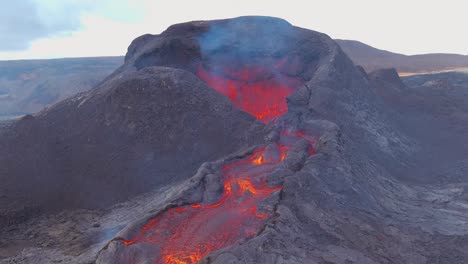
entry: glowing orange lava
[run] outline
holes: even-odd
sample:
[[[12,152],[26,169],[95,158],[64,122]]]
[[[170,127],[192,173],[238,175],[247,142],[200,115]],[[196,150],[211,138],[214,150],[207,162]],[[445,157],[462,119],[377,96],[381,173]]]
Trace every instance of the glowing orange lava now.
[[[224,190],[218,202],[213,204],[193,204],[169,209],[147,223],[136,237],[131,240],[123,241],[129,251],[122,259],[122,263],[191,264],[197,263],[202,258],[211,252],[229,246],[242,239],[249,238],[257,234],[261,227],[271,215],[258,209],[258,205],[273,193],[282,189],[282,186],[269,186],[266,177],[283,161],[291,147],[279,143],[268,148],[264,147],[256,151],[246,158],[225,165],[222,169]],[[144,247],[132,247],[136,244]]]
[[[121,263],[189,264],[196,263],[211,252],[227,247],[242,239],[249,238],[257,234],[263,224],[271,216],[269,212],[262,212],[258,207],[262,201],[283,188],[279,186],[269,186],[266,178],[286,157],[294,142],[291,138],[304,138],[313,144],[313,139],[309,139],[300,131],[293,132],[284,132],[281,136],[289,139],[284,142],[280,140],[277,144],[259,149],[246,158],[227,164],[222,169],[223,181],[223,192],[218,202],[211,204],[192,204],[167,210],[147,223],[138,235],[132,239],[123,241],[128,250],[126,254],[121,254]],[[289,77],[265,74],[265,70],[259,67],[235,71],[225,68],[222,75],[208,72],[200,65],[198,73],[199,77],[210,86],[229,98],[235,106],[251,114],[266,124],[288,111],[286,98],[300,85],[300,81]],[[275,68],[281,67],[281,63],[273,66]]]
[[[263,69],[258,67],[256,68],[245,69],[237,71],[225,69],[223,75],[207,71],[201,65],[198,70],[198,76],[203,80],[211,87],[228,97],[233,103],[238,108],[249,113],[265,123],[269,123],[273,119],[286,113],[288,109],[286,99],[302,83],[296,79],[284,76],[263,80],[260,76],[264,75]]]

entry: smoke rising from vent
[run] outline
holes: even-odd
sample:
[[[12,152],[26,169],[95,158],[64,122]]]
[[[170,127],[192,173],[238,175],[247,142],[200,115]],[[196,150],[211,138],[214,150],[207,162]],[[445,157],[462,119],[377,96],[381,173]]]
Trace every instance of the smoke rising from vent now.
[[[201,35],[198,39],[202,59],[202,63],[198,67],[197,75],[210,86],[229,98],[235,106],[249,113],[266,124],[287,112],[287,105],[286,98],[305,82],[299,76],[291,74],[290,69],[295,67],[295,59],[290,57],[288,51],[292,43],[288,39],[295,34],[291,25],[285,21],[266,17],[244,17],[237,20],[223,21],[209,27],[208,31]],[[252,26],[245,26],[248,22]]]

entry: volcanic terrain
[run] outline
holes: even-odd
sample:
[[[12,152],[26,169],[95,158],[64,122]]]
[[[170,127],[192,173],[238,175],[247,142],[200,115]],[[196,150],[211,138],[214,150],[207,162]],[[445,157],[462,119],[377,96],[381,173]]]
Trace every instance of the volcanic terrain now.
[[[0,61],[0,121],[22,116],[26,114],[36,113],[48,106],[81,92],[86,91],[94,87],[123,63],[123,57],[95,57],[93,58],[72,58],[62,59],[32,60]]]
[[[468,178],[466,172],[468,149],[468,129],[466,125],[466,99],[448,94],[442,97],[434,95],[438,88],[420,89],[418,80],[401,80],[394,69],[377,70],[369,74],[355,65],[334,41],[324,34],[296,27],[281,19],[266,17],[242,17],[233,19],[175,24],[159,35],[145,35],[135,39],[128,49],[124,65],[93,89],[63,101],[46,110],[0,128],[0,210],[0,263],[96,263],[100,264],[287,263],[291,264],[318,263],[362,264],[371,263],[468,263]]]
[[[355,63],[364,67],[367,71],[371,71],[383,68],[396,68],[401,75],[409,75],[433,72],[437,72],[461,70],[468,70],[468,55],[436,53],[430,54],[408,55],[401,54],[378,49],[358,41],[350,40],[343,40],[337,39],[336,41],[345,52],[353,61]]]

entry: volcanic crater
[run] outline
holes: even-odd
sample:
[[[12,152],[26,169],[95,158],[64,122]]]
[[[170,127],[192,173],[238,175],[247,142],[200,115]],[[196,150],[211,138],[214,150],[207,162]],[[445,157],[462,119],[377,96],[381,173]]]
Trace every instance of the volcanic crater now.
[[[257,235],[274,212],[259,208],[273,194],[282,190],[281,181],[271,182],[270,175],[281,167],[291,149],[298,152],[298,142],[302,142],[302,151],[304,156],[315,154],[313,144],[317,140],[292,125],[280,124],[275,130],[278,135],[265,146],[255,148],[252,153],[223,164],[214,175],[204,176],[217,178],[218,186],[212,180],[205,184],[205,189],[214,189],[216,194],[213,202],[191,203],[169,208],[160,212],[141,227],[140,231],[127,232],[128,239],[121,239],[122,244],[129,248],[112,260],[116,263],[140,263],[189,264],[196,263],[212,252]],[[219,21],[196,38],[200,56],[178,67],[195,70],[196,75],[210,87],[227,97],[235,107],[250,114],[266,125],[277,124],[282,116],[288,112],[287,98],[306,83],[307,74],[312,74],[317,58],[305,60],[285,49],[286,38],[291,37],[291,26],[283,21],[269,18],[242,18],[253,23],[250,31],[240,30],[238,21]],[[173,37],[179,41],[169,41],[162,50],[172,52],[177,59],[172,61],[180,61],[180,54],[186,54],[185,49],[180,50],[180,39]],[[153,61],[157,66],[161,56],[153,52],[145,61]],[[169,28],[164,34],[169,35],[188,25],[179,25]],[[164,61],[172,55],[164,52]],[[255,40],[249,39],[251,33],[255,33]],[[280,36],[275,44],[272,36]],[[276,202],[268,201],[275,207]],[[275,22],[271,26],[266,22]],[[172,49],[167,46],[175,45]]]
[[[68,239],[63,247],[42,245],[35,250],[24,250],[8,262],[54,262],[113,264],[194,264],[286,263],[290,264],[355,263],[461,263],[468,258],[465,248],[468,231],[467,203],[463,195],[468,189],[461,185],[413,186],[402,181],[407,164],[415,164],[415,156],[422,160],[427,153],[435,153],[442,147],[408,133],[408,121],[421,116],[403,107],[410,119],[395,117],[394,102],[379,93],[379,89],[394,88],[387,74],[367,74],[354,65],[334,41],[324,34],[296,27],[281,19],[266,17],[242,17],[234,19],[190,22],[171,26],[160,35],[144,35],[133,41],[126,55],[125,64],[94,89],[66,100],[36,115],[29,116],[0,130],[0,148],[9,151],[0,154],[0,179],[8,196],[0,201],[15,209],[18,200],[50,213],[55,208],[87,208],[86,214],[81,210],[67,212],[56,218],[59,231],[69,214],[80,219],[84,215],[94,215],[71,227],[66,236],[48,227],[49,220],[32,224],[28,222],[7,233],[42,244],[45,235],[35,236],[35,232],[44,232],[54,241]],[[391,74],[401,89],[394,95],[398,102],[407,90],[396,75]],[[0,223],[10,225],[17,211],[0,215]]]

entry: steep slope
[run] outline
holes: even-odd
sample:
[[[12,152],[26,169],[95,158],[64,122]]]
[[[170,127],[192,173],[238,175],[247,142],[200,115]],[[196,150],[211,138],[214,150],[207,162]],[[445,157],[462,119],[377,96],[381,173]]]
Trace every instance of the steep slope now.
[[[81,117],[111,116],[92,123],[78,122],[79,126],[118,135],[132,128],[131,124],[135,119],[144,124],[148,116],[138,120],[139,115],[125,114],[135,107],[135,101],[150,104],[152,109],[167,108],[168,100],[157,100],[136,87],[143,87],[161,96],[173,94],[164,84],[183,82],[178,91],[191,91],[184,99],[200,92],[200,100],[209,99],[202,106],[209,105],[213,97],[221,98],[237,117],[224,131],[229,135],[235,127],[251,140],[233,142],[233,152],[213,153],[190,179],[186,172],[177,183],[169,179],[165,188],[141,196],[112,208],[104,213],[69,212],[49,217],[54,226],[45,228],[43,218],[16,226],[16,230],[4,231],[13,239],[21,240],[30,237],[34,245],[5,259],[10,262],[32,263],[39,259],[45,262],[95,263],[163,263],[167,264],[218,263],[417,263],[464,263],[468,260],[467,247],[468,222],[466,194],[468,190],[466,180],[442,182],[436,185],[429,180],[417,185],[408,185],[408,170],[426,165],[417,161],[434,162],[441,144],[430,141],[431,137],[421,139],[401,116],[408,111],[404,95],[410,90],[403,85],[393,69],[368,74],[357,68],[334,41],[324,34],[295,27],[281,19],[262,17],[243,17],[225,20],[191,22],[172,26],[160,35],[145,35],[135,40],[129,48],[125,63],[105,83],[86,95],[64,102],[64,108],[71,104]],[[196,112],[189,126],[178,126],[182,130],[198,125],[200,130],[207,127],[204,121],[223,117],[224,109],[214,116],[209,115],[215,107],[203,112]],[[142,76],[155,81],[148,86],[135,83],[136,95],[127,91],[127,80]],[[195,138],[192,144],[219,149],[221,144]],[[378,93],[388,86],[400,100],[393,101]],[[170,132],[163,138],[170,141],[172,130],[159,126],[138,126],[144,131],[158,128]],[[41,118],[52,117],[50,111],[22,121],[42,123]],[[433,114],[410,110],[408,117]],[[181,166],[180,157],[170,157],[173,166]],[[452,156],[439,158],[440,165],[447,164]],[[42,246],[44,237],[47,242],[59,240],[59,244]],[[155,118],[164,120],[167,116],[155,110]],[[197,151],[186,147],[184,155],[189,156]],[[67,221],[68,213],[83,220]],[[110,121],[112,132],[103,127]],[[29,135],[24,128],[12,129]],[[169,150],[178,144],[168,142]],[[421,168],[416,175],[424,179]],[[418,125],[432,124],[426,120]],[[156,156],[150,164],[160,159]]]
[[[392,111],[399,130],[410,136],[418,147],[409,162],[410,166],[399,166],[399,172],[395,173],[395,177],[403,181],[415,184],[435,184],[462,183],[468,179],[463,175],[466,170],[466,157],[468,153],[468,145],[464,143],[468,137],[467,115],[468,105],[467,86],[463,86],[463,74],[453,73],[434,74],[407,77],[401,80],[393,69],[382,69],[369,73],[369,80],[377,94],[383,99],[386,106]],[[453,78],[442,78],[449,76]]]
[[[373,87],[378,95],[387,99],[387,100],[392,97],[396,97],[401,96],[401,94],[406,88],[406,87],[398,75],[395,69],[382,69],[371,72],[367,75],[372,87]]]
[[[21,114],[35,113],[52,104],[83,91],[89,90],[96,85],[123,63],[123,57],[101,57],[97,58],[86,58],[39,60],[0,61],[0,116],[13,116]]]
[[[339,40],[335,40],[356,65],[361,65],[368,71],[384,68],[396,68],[399,73],[418,73],[442,71],[446,70],[468,68],[468,56],[453,54],[429,54],[413,55],[409,56],[391,52],[374,48],[358,41],[350,40]]]
[[[213,63],[208,68],[225,78],[232,75],[224,69],[226,63],[237,65],[239,57],[243,59],[240,67],[255,63],[263,66],[276,59],[268,46],[258,43],[289,43],[288,48],[292,54],[304,44],[302,56],[289,65],[304,65],[308,58],[314,58],[315,63],[298,72],[304,81],[288,98],[288,111],[267,124],[267,144],[204,165],[192,179],[176,187],[176,191],[171,195],[151,213],[127,226],[99,254],[97,263],[377,263],[451,263],[468,257],[458,245],[465,245],[466,227],[452,224],[458,221],[467,223],[468,218],[459,213],[466,204],[457,197],[463,189],[410,187],[392,177],[396,167],[404,167],[413,161],[412,156],[419,150],[419,143],[400,131],[401,120],[393,117],[394,111],[376,91],[377,80],[383,85],[391,84],[394,88],[405,88],[394,70],[367,75],[356,67],[332,40],[322,34],[293,27],[275,19],[249,17],[222,21],[198,22],[173,26],[160,36],[146,36],[142,45],[131,49],[138,51],[126,61],[145,61],[140,67],[167,63],[159,54],[166,43],[175,54],[192,54],[176,61],[173,67],[191,67],[200,60]],[[242,201],[255,201],[257,193],[269,193],[268,197],[243,211],[245,215],[237,216],[237,207],[217,213],[218,206],[227,206],[233,196]],[[184,37],[202,34],[210,34],[213,30],[217,34],[210,47],[213,53],[201,53]],[[283,159],[271,159],[276,147],[287,149]],[[274,23],[284,26],[273,34],[265,34]],[[252,188],[245,188],[244,175],[251,175]],[[263,181],[276,192],[260,192]],[[230,83],[214,83],[215,89],[228,88]],[[178,45],[170,46],[171,38],[177,32]],[[252,53],[244,61],[243,46]],[[435,197],[456,202],[443,205]],[[253,82],[259,76],[247,70]],[[200,223],[205,214],[214,218]],[[236,176],[231,175],[232,170],[242,172]],[[219,53],[224,59],[213,60]],[[256,39],[251,39],[251,32],[256,32]],[[242,91],[245,87],[241,86],[235,91]],[[240,182],[231,182],[233,176]],[[177,223],[174,228],[166,224]],[[256,47],[254,53],[249,44]],[[224,230],[224,224],[231,227]],[[202,233],[195,232],[201,227]],[[306,151],[312,146],[314,151]]]
[[[122,75],[108,80],[96,89],[61,102],[52,107],[33,116],[27,116],[1,131],[0,175],[1,179],[2,209],[21,209],[24,204],[46,210],[56,208],[85,207],[91,208],[104,207],[133,195],[186,178],[204,161],[230,153],[249,142],[256,140],[263,126],[253,118],[233,107],[229,101],[191,74],[182,70],[156,67]]]

